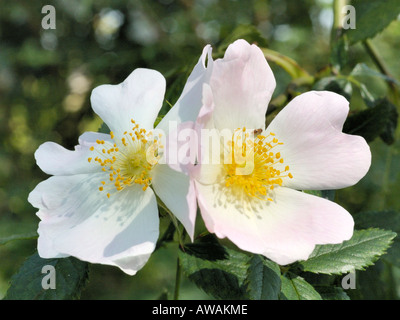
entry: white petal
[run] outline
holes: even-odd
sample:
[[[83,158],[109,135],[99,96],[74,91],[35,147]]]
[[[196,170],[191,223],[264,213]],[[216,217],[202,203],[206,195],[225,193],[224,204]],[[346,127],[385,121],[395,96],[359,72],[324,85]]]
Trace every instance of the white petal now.
[[[129,130],[132,126],[131,119],[135,120],[142,128],[148,130],[153,128],[154,122],[162,105],[165,91],[165,79],[158,71],[147,69],[135,69],[128,77],[125,81],[117,85],[102,85],[96,88],[92,91],[91,100],[92,108],[103,120],[114,134],[118,137],[122,136],[123,132]]]
[[[307,190],[314,189],[322,190],[343,188],[356,184],[367,172],[371,163],[371,153],[368,145],[362,137],[342,133],[341,129],[348,110],[348,102],[340,95],[329,92],[316,92],[312,91],[301,95],[292,100],[275,118],[267,128],[267,132],[273,132],[282,144],[274,148],[274,152],[280,152],[285,162],[279,167],[282,171],[287,164],[294,179],[285,179],[284,185],[291,188]]]
[[[253,206],[251,210],[247,210],[245,204],[239,199],[233,201],[226,188],[222,185],[204,185],[196,182],[196,189],[198,193],[198,201],[202,216],[209,231],[214,233],[221,238],[227,237],[240,248],[247,251],[264,255],[279,264],[284,265],[299,260],[307,259],[317,244],[339,243],[352,237],[354,223],[350,214],[344,209],[335,203],[324,199],[286,188],[281,187],[275,189],[274,202],[261,200]]]
[[[265,116],[268,104],[276,85],[274,76],[261,50],[255,45],[251,45],[244,40],[237,40],[227,48],[223,59],[214,60],[213,71],[210,81],[210,85],[213,95],[213,101],[215,105],[213,117],[216,128],[220,130],[227,129],[234,130],[241,127],[245,127],[251,129],[265,128]]]
[[[30,194],[28,199],[33,206],[39,209],[37,214],[40,218],[38,249],[40,256],[46,258],[65,256],[73,256],[85,261],[117,266],[127,273],[133,275],[145,264],[153,251],[158,237],[158,227],[159,222],[157,204],[153,191],[149,189],[144,193],[140,186],[132,186],[114,194],[108,199],[105,193],[98,190],[104,177],[102,173],[98,174],[87,174],[68,176],[54,176],[39,184]]]
[[[153,179],[152,183],[155,193],[168,208],[179,220],[182,223],[191,239],[193,240],[197,206],[196,205],[196,197],[193,183],[190,179],[189,176],[171,169],[167,164],[159,164],[154,167],[152,174]]]
[[[75,146],[75,150],[68,150],[61,146],[53,142],[46,142],[39,146],[35,153],[35,157],[37,164],[41,169],[44,172],[51,175],[67,175],[98,172],[100,167],[92,162],[88,163],[88,158],[95,157],[93,152],[88,149],[92,146],[96,146],[96,140],[110,141],[110,136],[106,134],[90,132],[87,132],[79,137],[79,145]]]
[[[85,132],[80,136],[78,140],[80,145],[83,146],[89,147],[94,146],[97,144],[96,141],[99,140],[109,141],[110,143],[113,141],[110,136],[111,135],[103,133],[95,132]]]
[[[212,69],[213,61],[211,55],[212,50],[210,45],[205,46],[197,64],[194,68],[187,81],[180,97],[175,104],[158,125],[157,128],[162,130],[167,134],[169,131],[169,122],[174,120],[178,124],[182,122],[191,121],[195,121],[200,110],[202,98],[202,88],[203,84],[208,82]],[[207,67],[206,64],[206,60],[208,56]]]

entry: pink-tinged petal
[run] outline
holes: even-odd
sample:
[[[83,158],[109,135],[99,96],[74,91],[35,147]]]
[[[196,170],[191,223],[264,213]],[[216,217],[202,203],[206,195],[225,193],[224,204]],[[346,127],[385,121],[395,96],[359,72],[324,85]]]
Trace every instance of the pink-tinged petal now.
[[[331,244],[340,243],[351,238],[353,231],[354,223],[352,217],[346,210],[335,203],[321,198],[283,187],[275,189],[274,202],[261,200],[250,209],[246,209],[246,205],[240,199],[232,200],[226,188],[220,185],[204,185],[196,182],[196,188],[198,195],[198,201],[202,216],[209,231],[214,233],[221,238],[227,237],[241,249],[258,254],[262,254],[281,265],[289,264],[295,261],[307,259],[317,244]]]
[[[204,47],[202,54],[187,81],[180,97],[175,104],[158,125],[157,128],[162,130],[167,134],[169,131],[169,122],[174,121],[178,124],[182,122],[193,121],[197,118],[201,106],[202,96],[202,90],[203,84],[208,82],[212,71],[213,61],[211,56],[212,50],[211,46],[209,45]]]
[[[310,91],[301,96],[302,99],[307,99],[307,104],[313,105],[318,108],[321,108],[322,113],[330,122],[332,126],[341,132],[349,112],[349,103],[346,98],[340,95],[333,92],[327,91]]]
[[[103,120],[117,137],[121,137],[124,131],[129,130],[132,126],[131,119],[135,120],[141,127],[147,130],[152,129],[156,118],[163,102],[165,91],[165,79],[158,71],[147,69],[135,69],[128,77],[125,81],[117,85],[102,85],[96,88],[92,91],[91,100],[92,108]]]
[[[196,125],[197,125],[196,129],[211,129],[215,128],[214,120],[213,119],[213,112],[215,108],[213,93],[211,88],[209,84],[204,84],[203,87],[202,104],[202,108],[201,108],[197,119],[196,120]]]
[[[99,166],[87,160],[96,156],[89,148],[96,145],[96,140],[110,141],[110,136],[106,134],[91,132],[87,132],[79,137],[79,145],[75,146],[75,150],[69,150],[53,142],[46,142],[39,146],[34,155],[38,166],[40,167],[43,172],[52,175],[67,175],[98,172],[99,170]]]
[[[44,258],[71,256],[90,262],[117,266],[128,274],[133,275],[145,264],[155,247],[159,231],[159,222],[157,205],[154,193],[150,188],[143,192],[140,186],[132,186],[118,192],[111,192],[111,197],[107,198],[105,191],[99,192],[99,187],[104,176],[101,172],[100,174],[86,174],[67,176],[54,176],[40,183],[30,194],[28,200],[35,207],[39,209],[37,214],[41,220],[38,231],[39,235],[38,246],[39,255]]]
[[[283,171],[287,164],[294,179],[284,179],[284,186],[296,189],[308,190],[315,189],[319,190],[344,188],[356,184],[368,172],[371,162],[371,154],[369,146],[362,137],[342,133],[341,129],[348,110],[348,102],[340,95],[330,92],[319,92],[312,91],[303,94],[295,98],[278,114],[267,128],[267,132],[274,132],[277,139],[284,144],[274,148],[273,152],[280,152],[285,163],[275,166]]]
[[[261,50],[255,45],[251,45],[244,40],[237,40],[227,48],[223,59],[218,59],[214,61],[212,75],[209,83],[212,90],[215,107],[213,116],[215,127],[221,130],[226,129],[234,130],[241,127],[245,127],[254,129],[265,128],[265,116],[268,104],[276,85],[274,76]]]
[[[167,207],[178,219],[182,223],[191,239],[193,240],[197,206],[196,203],[196,196],[193,182],[188,175],[176,171],[172,169],[166,164],[159,164],[154,167],[152,175],[152,184],[156,194]]]
[[[198,143],[198,137],[195,130],[195,122],[184,122],[177,125],[175,130],[171,130],[166,140],[163,156],[159,163],[167,164],[174,170],[188,174],[192,167],[195,163],[197,158],[199,144]]]

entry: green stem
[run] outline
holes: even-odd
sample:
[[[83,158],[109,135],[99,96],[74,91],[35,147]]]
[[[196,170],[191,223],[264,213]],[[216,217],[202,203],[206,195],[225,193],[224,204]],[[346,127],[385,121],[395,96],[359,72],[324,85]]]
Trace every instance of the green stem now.
[[[390,78],[394,79],[394,77],[390,74],[389,70],[381,56],[379,55],[378,51],[372,43],[371,40],[368,39],[362,42],[366,51],[371,58],[374,63],[380,71],[383,74]],[[390,96],[393,103],[397,106],[400,112],[400,96],[398,88],[394,82],[388,82],[390,92]],[[396,133],[396,138],[400,138],[400,126],[398,126]]]
[[[182,270],[179,258],[178,256],[177,261],[176,278],[175,283],[174,300],[179,300],[179,293],[181,278],[182,274]]]
[[[382,73],[391,78],[393,78],[383,60],[380,56],[376,49],[373,45],[371,41],[372,40],[366,39],[368,40],[363,41],[363,45],[369,55],[373,61],[380,71]],[[394,83],[389,83],[390,85],[394,85]]]
[[[332,30],[335,36],[337,34],[338,30],[341,30],[342,28],[342,18],[343,16],[342,11],[343,7],[347,5],[349,1],[345,0],[335,0],[333,4],[334,18],[333,26]]]

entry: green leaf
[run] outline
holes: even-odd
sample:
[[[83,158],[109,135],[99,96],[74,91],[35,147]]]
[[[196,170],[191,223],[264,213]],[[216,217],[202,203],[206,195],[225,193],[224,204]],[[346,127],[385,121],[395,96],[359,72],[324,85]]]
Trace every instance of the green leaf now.
[[[400,85],[400,82],[393,78],[383,74],[371,68],[364,63],[358,63],[353,69],[351,73],[349,74],[357,80],[361,80],[361,78],[368,77],[375,78],[379,78],[388,82]]]
[[[398,300],[399,298],[397,291],[397,284],[393,274],[392,267],[386,263],[384,263],[383,259],[378,261],[372,266],[365,271],[356,273],[356,290],[348,290],[347,292],[351,299],[352,300]]]
[[[174,221],[171,221],[168,226],[164,232],[159,238],[156,244],[156,246],[155,250],[156,250],[163,246],[165,242],[169,242],[173,240],[176,229]],[[160,212],[164,209],[161,207],[159,207],[159,212]]]
[[[350,300],[350,298],[345,291],[341,287],[327,286],[323,286],[319,287],[320,286],[316,287],[315,288],[321,296],[323,300]]]
[[[248,291],[250,299],[255,300],[278,300],[281,289],[281,282],[280,275],[281,275],[279,267],[277,264],[258,255],[254,255],[250,260],[250,264],[246,281]]]
[[[396,131],[398,123],[398,119],[399,115],[396,106],[390,102],[386,99],[384,99],[382,103],[383,105],[384,103],[386,110],[387,108],[387,121],[386,125],[380,135],[381,140],[387,144],[390,145],[394,143],[395,141]]]
[[[358,86],[362,98],[365,103],[368,107],[374,107],[376,98],[375,97],[371,92],[367,86],[363,83],[359,83]]]
[[[286,275],[282,275],[281,278],[282,283],[280,297],[281,300],[322,300],[320,294],[313,288],[314,287],[301,277],[291,273],[287,273]]]
[[[386,84],[390,84],[392,88],[392,86],[400,84],[397,80],[391,77],[381,73],[369,67],[365,63],[360,63],[355,66],[351,72],[347,77],[359,90],[362,97],[364,101],[367,106],[372,107],[376,105],[378,100],[386,95]]]
[[[325,90],[334,92],[344,96],[347,100],[350,100],[353,92],[353,90],[351,82],[347,78],[332,76],[328,77],[324,77],[314,84],[313,89],[316,90],[320,91]]]
[[[354,0],[350,3],[355,7],[356,17],[356,29],[349,29],[345,31],[351,44],[373,37],[389,25],[392,21],[396,19],[400,12],[400,0],[387,0],[383,1],[369,0]]]
[[[158,116],[155,121],[154,124],[154,128],[160,123],[164,116],[165,115],[160,115],[162,116]]]
[[[386,210],[384,211],[373,211],[363,212],[357,213],[354,217],[356,227],[361,229],[366,228],[374,227],[387,230],[390,230],[400,235],[400,213],[396,211],[392,210]],[[400,267],[400,237],[395,237],[392,246],[388,250],[386,255],[382,258],[386,261],[389,261],[390,263]]]
[[[220,260],[224,260],[228,258],[228,253],[226,248],[220,244],[215,236],[211,234],[207,234],[199,239],[196,243],[192,243],[185,245],[185,253],[189,254],[205,260],[213,261]]]
[[[368,229],[364,230],[356,230],[351,239],[340,244],[330,245],[318,245],[310,256],[308,260],[300,262],[303,267],[304,271],[327,274],[336,274],[347,273],[356,270],[363,270],[368,266],[372,265],[381,255],[383,255],[392,243],[397,233],[389,231],[377,229]]]
[[[99,133],[103,133],[108,134],[110,133],[110,129],[109,128],[106,124],[106,122],[105,124],[104,121],[98,130]]]
[[[79,298],[81,292],[88,279],[88,263],[79,260],[74,258],[44,259],[40,258],[38,254],[36,253],[28,258],[17,273],[12,277],[10,286],[6,294],[5,299],[12,300],[63,300]],[[42,287],[42,280],[49,274],[42,271],[44,266],[53,266],[55,269],[55,289],[48,288],[47,290]]]
[[[214,235],[210,235],[198,243],[195,243],[185,246],[183,251],[179,251],[179,256],[183,270],[190,280],[207,293],[218,299],[242,299],[246,297],[246,287],[244,283],[247,273],[249,257],[245,254],[227,248],[219,244]]]
[[[393,143],[395,138],[394,136],[397,125],[398,114],[395,106],[385,98],[375,102],[375,106],[354,114],[348,117],[344,125],[343,132],[356,135],[359,135],[365,138],[367,142],[370,142],[379,136],[383,139],[385,143],[389,144]]]
[[[339,37],[336,41],[333,41],[332,46],[330,58],[330,62],[334,70],[337,71],[341,70],[347,63],[348,61],[348,40],[346,35],[344,35]]]

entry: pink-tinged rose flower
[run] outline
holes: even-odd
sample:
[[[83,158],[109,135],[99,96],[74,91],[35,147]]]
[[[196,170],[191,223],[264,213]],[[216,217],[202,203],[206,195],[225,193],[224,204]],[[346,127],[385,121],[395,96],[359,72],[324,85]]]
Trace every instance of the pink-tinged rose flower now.
[[[161,137],[154,133],[153,126],[163,101],[165,90],[165,79],[158,71],[145,69],[135,69],[124,82],[118,85],[103,85],[94,89],[91,96],[91,102],[93,109],[103,120],[111,130],[110,134],[87,132],[80,136],[79,143],[72,152],[53,142],[46,142],[39,147],[35,154],[38,166],[46,173],[53,176],[38,184],[30,194],[28,199],[31,204],[39,210],[37,214],[40,219],[39,227],[38,252],[42,258],[53,258],[73,256],[85,261],[117,266],[128,274],[133,275],[144,266],[154,249],[159,233],[159,220],[156,194],[185,227],[189,235],[193,238],[196,209],[194,189],[189,177],[174,170],[160,161],[160,152],[163,147]],[[186,119],[195,120],[196,114]],[[200,60],[198,69],[204,63]],[[184,93],[180,99],[185,99]],[[175,118],[168,116],[171,121]]]
[[[241,249],[263,255],[283,266],[298,260],[307,259],[317,244],[335,244],[351,238],[354,225],[352,217],[344,208],[333,202],[305,193],[300,190],[323,190],[343,188],[356,184],[367,172],[370,166],[371,156],[369,146],[362,137],[342,133],[342,128],[349,110],[349,103],[343,96],[327,91],[312,91],[296,96],[273,120],[265,129],[265,114],[276,83],[272,72],[260,49],[241,39],[228,46],[224,58],[208,62],[212,67],[211,73],[203,85],[203,105],[197,120],[197,127],[221,132],[228,129],[233,133],[230,140],[225,141],[222,148],[216,150],[214,145],[204,146],[202,141],[202,156],[218,153],[222,160],[216,163],[202,157],[193,171],[198,202],[205,224],[209,231],[221,238],[227,237]]]

